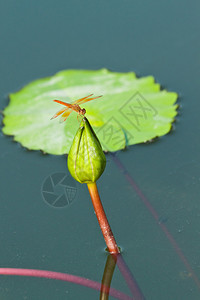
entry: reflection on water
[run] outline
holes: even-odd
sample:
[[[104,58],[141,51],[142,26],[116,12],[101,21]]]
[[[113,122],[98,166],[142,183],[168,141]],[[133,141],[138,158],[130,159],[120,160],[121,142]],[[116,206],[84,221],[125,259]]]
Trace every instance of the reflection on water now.
[[[104,274],[103,274],[101,290],[100,296],[100,300],[107,300],[109,294],[111,282],[114,272],[116,264],[117,262],[117,265],[120,271],[130,290],[132,294],[132,298],[130,299],[140,300],[144,300],[145,298],[141,290],[138,285],[136,280],[125,262],[121,254],[109,254],[107,258],[106,264],[104,270]],[[124,295],[123,300],[130,298],[130,297],[125,296]]]

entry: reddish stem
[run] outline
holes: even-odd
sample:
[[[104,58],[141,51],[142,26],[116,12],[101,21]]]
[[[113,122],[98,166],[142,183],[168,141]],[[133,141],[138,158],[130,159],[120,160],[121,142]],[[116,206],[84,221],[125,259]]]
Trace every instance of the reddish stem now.
[[[63,273],[44,270],[27,269],[9,268],[0,268],[0,275],[6,275],[23,276],[40,277],[59,280],[66,281],[81,285],[98,290],[101,290],[101,284],[97,282],[81,277],[69,274]],[[132,298],[125,294],[113,288],[110,288],[110,292],[109,290],[110,295],[118,299],[123,300],[131,300]]]
[[[109,224],[104,210],[101,202],[97,187],[96,183],[87,183],[88,187],[91,198],[94,208],[99,224],[105,240],[107,246],[110,253],[112,254],[116,254],[120,253],[120,252]]]

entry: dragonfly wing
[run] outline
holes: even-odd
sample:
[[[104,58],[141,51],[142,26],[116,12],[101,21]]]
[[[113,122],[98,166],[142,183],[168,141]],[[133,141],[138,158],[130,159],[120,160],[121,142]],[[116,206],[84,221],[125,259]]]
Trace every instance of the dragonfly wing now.
[[[102,97],[102,95],[100,96],[89,98],[87,98],[91,96],[90,94],[89,96],[81,99],[77,100],[79,102],[75,102],[81,104],[82,104],[90,101],[98,98]]]
[[[69,109],[67,108],[65,108],[60,110],[50,119],[53,119],[57,117],[67,110]]]
[[[89,97],[90,97],[94,94],[91,94],[87,96],[79,99],[73,102],[73,104],[77,104],[81,102]]]
[[[62,123],[66,120],[71,113],[73,111],[70,109],[68,110],[62,114],[61,118],[60,118],[59,122]]]
[[[73,108],[73,105],[69,103],[64,102],[59,100],[53,100],[53,101],[68,107],[69,108]]]

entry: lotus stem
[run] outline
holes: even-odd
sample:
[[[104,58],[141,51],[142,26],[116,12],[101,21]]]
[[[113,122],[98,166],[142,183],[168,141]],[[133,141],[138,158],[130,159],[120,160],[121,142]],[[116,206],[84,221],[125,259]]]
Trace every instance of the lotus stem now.
[[[29,269],[9,268],[0,268],[0,275],[8,275],[21,276],[36,277],[59,280],[64,281],[70,282],[84,286],[97,290],[101,291],[101,284],[95,281],[90,280],[82,277],[69,274],[51,271],[43,270]],[[116,298],[116,299],[125,300],[132,300],[132,298],[116,289],[112,288],[110,288],[110,295]]]
[[[104,238],[108,249],[111,254],[116,254],[120,253],[119,249],[116,242],[113,234],[109,224],[104,210],[101,202],[97,187],[96,182],[92,183],[89,183],[87,184],[93,205],[99,224]]]

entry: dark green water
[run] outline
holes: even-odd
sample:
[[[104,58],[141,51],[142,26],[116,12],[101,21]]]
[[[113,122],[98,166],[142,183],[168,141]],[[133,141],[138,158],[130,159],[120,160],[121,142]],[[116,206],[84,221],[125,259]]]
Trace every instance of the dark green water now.
[[[179,92],[180,112],[172,132],[151,145],[141,145],[130,147],[126,152],[119,152],[117,156],[159,215],[161,223],[165,225],[178,244],[196,275],[200,278],[200,206],[199,202],[200,168],[199,110],[200,106],[200,37],[199,1],[168,1],[94,0],[42,1],[9,0],[0,2],[0,73],[0,107],[1,111],[8,103],[8,94],[17,90],[34,79],[51,75],[60,70],[69,68],[94,69],[105,67],[115,71],[134,71],[140,76],[153,75],[167,90]],[[106,256],[103,252],[105,245],[93,211],[86,186],[77,184],[77,193],[73,202],[64,208],[57,209],[44,202],[41,191],[45,178],[54,173],[67,172],[65,157],[44,156],[39,153],[25,150],[10,138],[0,135],[0,242],[0,266],[10,267],[48,269],[82,276],[101,282]],[[117,240],[123,251],[124,258],[135,276],[147,300],[177,300],[200,299],[200,289],[159,226],[112,158],[108,156],[107,168],[98,185],[107,215]],[[70,299],[98,299],[98,292],[73,284],[42,279],[7,277],[0,277],[0,300],[27,299]],[[129,294],[128,289],[118,270],[115,271],[112,286]]]

